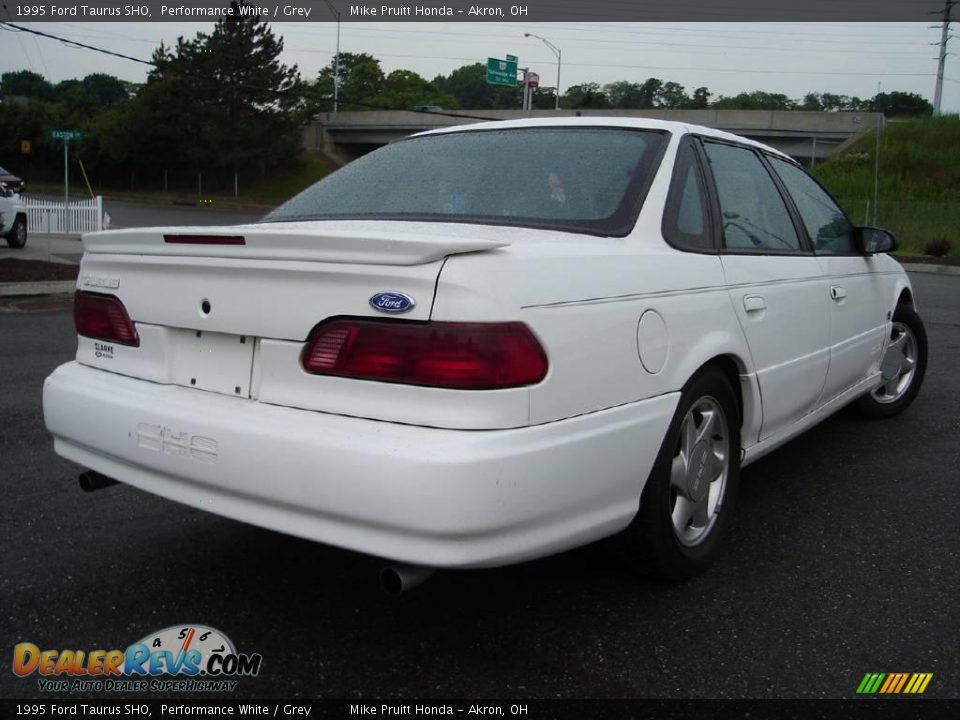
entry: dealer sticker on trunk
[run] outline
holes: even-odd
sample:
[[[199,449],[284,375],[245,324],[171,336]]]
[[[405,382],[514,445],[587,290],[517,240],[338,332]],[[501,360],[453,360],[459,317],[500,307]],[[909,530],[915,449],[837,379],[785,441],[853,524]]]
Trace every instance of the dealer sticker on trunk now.
[[[81,276],[81,287],[95,288],[118,289],[120,285],[120,277],[101,276],[85,274]]]

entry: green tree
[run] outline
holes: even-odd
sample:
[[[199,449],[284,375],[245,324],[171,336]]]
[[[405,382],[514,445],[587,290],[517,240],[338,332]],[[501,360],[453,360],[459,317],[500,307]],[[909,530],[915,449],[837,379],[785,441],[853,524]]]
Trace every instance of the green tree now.
[[[603,90],[608,99],[611,107],[618,109],[628,109],[641,107],[642,99],[642,92],[640,84],[628,81],[617,81],[604,86]]]
[[[564,108],[573,109],[601,109],[611,107],[610,101],[598,83],[592,82],[570,86],[561,98],[561,104]]]
[[[713,107],[720,109],[769,110],[789,110],[796,109],[796,103],[784,94],[772,93],[761,91],[754,91],[741,93],[732,97],[722,97],[713,103]]]
[[[49,104],[33,100],[27,100],[20,102],[0,102],[0,158],[3,158],[3,166],[28,180],[34,179],[28,176],[26,171],[30,164],[39,165],[56,157],[53,152],[53,142],[49,137],[49,129],[52,125]],[[31,156],[20,155],[19,141],[24,139],[31,140],[33,144]]]
[[[687,107],[691,109],[706,109],[709,105],[709,100],[712,94],[707,87],[702,86],[695,89],[691,97]]]
[[[797,108],[803,110],[826,111],[860,111],[866,109],[866,103],[859,98],[845,95],[841,95],[830,93],[821,93],[811,92],[806,94]]]
[[[131,83],[125,82],[114,76],[102,73],[96,73],[85,76],[81,82],[85,94],[93,98],[99,106],[105,107],[130,98],[132,94]]]
[[[555,109],[556,105],[556,93],[554,88],[541,89],[537,88],[534,93],[532,103],[534,109],[549,110]]]
[[[448,109],[457,108],[457,99],[451,94],[442,92],[433,84],[414,72],[407,70],[395,70],[385,77],[381,92],[373,98],[373,104],[383,107],[400,108],[411,108],[417,105],[434,105]]]
[[[460,108],[471,109],[519,109],[522,104],[522,90],[519,86],[513,87],[492,85],[486,82],[486,65],[481,62],[456,68],[449,76],[437,76],[433,82],[440,91],[448,93],[455,97]]]
[[[85,123],[102,110],[118,102],[126,102],[130,96],[129,84],[109,75],[98,73],[86,76],[83,80],[70,79],[62,81],[54,87],[53,92],[58,108],[58,113],[63,122],[78,125]]]
[[[664,83],[659,93],[657,100],[657,106],[670,109],[677,109],[689,107],[690,99],[682,85],[672,81]]]
[[[53,87],[41,74],[27,70],[11,72],[6,72],[0,75],[0,95],[5,98],[14,97],[20,97],[42,101],[52,100],[54,96]]]
[[[639,87],[639,104],[635,106],[641,109],[648,109],[658,107],[660,104],[664,85],[663,81],[657,78],[649,78]]]
[[[869,109],[892,116],[922,116],[931,115],[933,110],[931,103],[918,94],[896,91],[888,93],[878,93],[869,103]]]
[[[198,33],[192,41],[179,38],[174,49],[161,45],[152,57],[156,66],[138,95],[132,115],[136,122],[129,131],[140,135],[139,145],[146,150],[138,164],[158,167],[191,165],[195,170],[227,171],[264,176],[266,168],[287,163],[299,152],[299,129],[306,113],[297,66],[288,67],[279,62],[284,43],[258,18],[233,16],[217,23],[211,34]]]
[[[444,92],[452,94],[457,100],[460,107],[475,109],[493,108],[494,98],[494,87],[486,82],[486,66],[481,63],[462,66],[452,71],[449,76],[438,75],[434,80],[434,85]]]
[[[357,53],[341,52],[339,59],[339,110],[360,110],[369,109],[366,105],[374,105],[376,97],[384,90],[385,76],[380,66],[380,61],[368,53]],[[328,65],[320,71],[314,87],[317,95],[321,99],[316,106],[315,110],[326,111],[333,111],[334,79],[336,74],[337,62],[335,56]]]

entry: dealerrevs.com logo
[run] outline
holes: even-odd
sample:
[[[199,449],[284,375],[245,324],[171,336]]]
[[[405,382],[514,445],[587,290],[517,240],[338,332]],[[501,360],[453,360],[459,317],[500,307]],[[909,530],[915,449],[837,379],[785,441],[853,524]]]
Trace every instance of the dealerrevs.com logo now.
[[[121,650],[102,650],[42,649],[33,643],[25,642],[14,646],[13,673],[24,678],[36,675],[40,692],[131,692],[142,691],[227,692],[235,690],[240,677],[256,677],[260,671],[263,657],[258,653],[238,653],[233,643],[224,633],[210,627],[194,623],[169,627],[149,635]]]

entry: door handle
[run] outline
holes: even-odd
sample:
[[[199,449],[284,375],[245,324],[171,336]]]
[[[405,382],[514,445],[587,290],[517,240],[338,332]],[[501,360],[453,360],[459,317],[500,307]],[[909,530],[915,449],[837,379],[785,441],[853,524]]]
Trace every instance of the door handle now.
[[[847,297],[846,289],[841,286],[830,286],[830,295],[833,300],[839,301]]]
[[[764,297],[748,295],[743,297],[743,303],[745,311],[749,313],[752,312],[757,312],[766,309]]]

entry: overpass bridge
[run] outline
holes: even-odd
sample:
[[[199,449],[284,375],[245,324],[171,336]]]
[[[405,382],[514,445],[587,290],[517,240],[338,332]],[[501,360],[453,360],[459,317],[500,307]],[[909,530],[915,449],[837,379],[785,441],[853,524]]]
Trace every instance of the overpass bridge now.
[[[708,126],[741,135],[772,146],[808,165],[825,159],[840,145],[858,133],[876,127],[882,120],[882,113],[857,112],[720,110],[560,110],[459,110],[443,111],[450,114],[409,111],[352,111],[318,114],[304,132],[303,141],[306,149],[324,154],[343,164],[387,143],[424,130],[453,125],[503,119],[607,116],[630,118],[654,118]],[[472,117],[455,117],[456,113]]]

